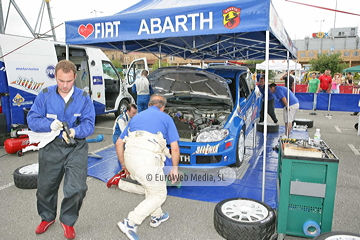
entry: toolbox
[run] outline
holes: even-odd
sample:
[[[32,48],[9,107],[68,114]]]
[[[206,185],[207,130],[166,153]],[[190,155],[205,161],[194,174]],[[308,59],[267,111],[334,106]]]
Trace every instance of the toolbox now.
[[[339,159],[336,156],[323,140],[319,145],[314,144],[313,139],[306,140],[282,138],[280,142],[278,161],[277,187],[278,193],[278,215],[277,226],[278,240],[282,240],[287,235],[299,236],[301,237],[312,238],[323,232],[331,232],[335,197],[338,168]]]

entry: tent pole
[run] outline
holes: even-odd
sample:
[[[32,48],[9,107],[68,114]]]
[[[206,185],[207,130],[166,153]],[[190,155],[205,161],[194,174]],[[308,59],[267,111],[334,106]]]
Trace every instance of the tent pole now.
[[[290,64],[289,55],[289,51],[287,51],[287,70],[288,68],[287,73],[287,91],[288,89],[287,94],[287,107],[286,105],[287,109],[287,119],[289,119],[289,110],[288,112],[289,106],[289,100],[290,90],[289,86],[290,82]],[[289,124],[286,124],[285,129],[285,134],[287,131],[287,125]],[[289,139],[290,136],[290,132],[287,134],[286,134]],[[295,78],[294,81],[295,82]],[[295,83],[293,84],[295,85]]]
[[[161,57],[162,59],[161,54],[161,45],[159,45],[159,69],[161,66]]]
[[[66,60],[69,60],[69,46],[70,45],[66,44]]]
[[[264,132],[263,130],[264,137],[264,141],[263,146],[265,146],[263,152],[263,163],[262,182],[262,202],[265,202],[265,183],[266,163],[266,159],[267,153],[266,155],[267,136],[267,132],[268,104],[268,95],[269,75],[269,49],[270,35],[269,31],[266,31],[266,46],[265,59],[266,63],[265,72],[265,87],[264,91],[265,95],[264,104]],[[256,130],[254,128],[254,134],[256,134]]]

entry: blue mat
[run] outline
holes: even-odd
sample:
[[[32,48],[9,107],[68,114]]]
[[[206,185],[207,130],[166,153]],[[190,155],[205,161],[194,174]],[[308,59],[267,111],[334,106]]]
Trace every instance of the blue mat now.
[[[185,198],[216,203],[224,199],[240,197],[261,200],[262,190],[263,147],[264,138],[262,133],[256,131],[256,148],[251,148],[253,139],[252,132],[246,139],[246,155],[250,156],[249,166],[242,179],[236,179],[230,186],[182,186],[181,188],[173,187],[168,187],[168,195]],[[277,195],[276,186],[278,153],[272,149],[277,145],[279,137],[284,134],[284,127],[279,127],[279,133],[269,133],[267,137],[267,144],[266,149],[267,155],[266,159],[265,180],[265,202],[273,208],[277,208],[276,193]],[[115,150],[115,146],[97,153],[103,159],[89,157],[88,162],[88,175],[104,182],[106,182],[121,169]],[[309,138],[307,132],[296,131],[292,131],[291,138],[305,139]]]

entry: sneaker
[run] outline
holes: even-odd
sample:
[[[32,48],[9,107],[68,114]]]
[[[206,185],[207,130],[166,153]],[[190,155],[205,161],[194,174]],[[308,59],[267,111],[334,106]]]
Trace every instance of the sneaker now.
[[[107,183],[107,187],[109,188],[114,185],[118,186],[118,184],[121,178],[125,178],[126,176],[125,172],[126,171],[122,170],[119,172],[111,178],[109,179]]]
[[[137,225],[131,226],[130,224],[129,226],[129,221],[128,219],[124,219],[122,222],[118,222],[117,224],[120,230],[124,233],[125,233],[128,238],[132,240],[139,240],[139,238],[137,234],[136,233],[137,229]]]
[[[357,116],[359,114],[355,112],[349,115],[353,116]]]
[[[50,226],[56,221],[54,220],[49,222],[45,221],[42,221],[38,226],[35,231],[36,234],[42,234],[42,233],[46,232],[46,231],[49,227]]]
[[[75,231],[73,226],[69,226],[60,222],[61,225],[64,231],[64,235],[66,239],[74,239],[76,235]]]
[[[153,217],[151,217],[150,226],[153,227],[157,227],[163,222],[164,222],[169,219],[169,215],[166,211],[164,214],[163,212],[159,218]]]

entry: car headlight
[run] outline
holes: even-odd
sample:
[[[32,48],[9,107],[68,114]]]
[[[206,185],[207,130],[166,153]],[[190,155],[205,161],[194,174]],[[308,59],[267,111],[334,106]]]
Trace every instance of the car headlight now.
[[[228,136],[229,132],[229,130],[227,129],[214,129],[216,130],[211,130],[205,131],[199,134],[196,139],[196,142],[217,142],[222,140]]]

